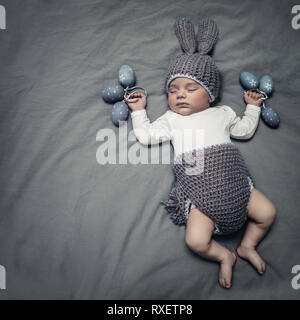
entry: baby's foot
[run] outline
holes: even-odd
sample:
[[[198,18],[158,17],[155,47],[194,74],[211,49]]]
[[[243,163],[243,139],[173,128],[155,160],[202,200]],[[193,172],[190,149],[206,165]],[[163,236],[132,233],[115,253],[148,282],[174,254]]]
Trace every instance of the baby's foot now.
[[[257,269],[258,273],[262,275],[265,272],[266,266],[264,262],[257,252],[253,247],[246,247],[241,245],[237,248],[237,252],[240,257],[247,260]]]
[[[235,263],[237,258],[235,254],[232,252],[231,252],[226,256],[227,257],[220,262],[219,282],[221,286],[225,288],[229,288],[231,287],[232,269]]]

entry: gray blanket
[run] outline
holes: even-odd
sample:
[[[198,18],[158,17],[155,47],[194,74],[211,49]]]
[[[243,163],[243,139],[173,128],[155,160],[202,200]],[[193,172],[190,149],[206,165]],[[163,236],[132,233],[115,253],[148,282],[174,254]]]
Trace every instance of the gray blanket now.
[[[166,1],[42,0],[1,0],[0,4],[6,9],[6,30],[0,30],[0,253],[0,299],[285,299],[299,299],[300,295],[293,267],[300,264],[299,166],[300,124],[299,92],[300,82],[300,30],[294,30],[291,23],[294,1],[180,0]],[[270,232],[257,248],[267,265],[266,274],[260,277],[247,261],[238,258],[233,275],[232,288],[226,291],[218,285],[218,264],[200,258],[187,247],[184,241],[186,228],[173,225],[160,201],[166,199],[174,180],[171,163],[160,161],[146,164],[127,161],[103,164],[99,163],[99,149],[109,138],[102,139],[103,130],[116,137],[115,152],[117,157],[134,148],[139,152],[160,151],[162,159],[170,147],[167,143],[149,148],[138,144],[132,136],[121,135],[110,119],[112,106],[101,100],[101,89],[116,82],[120,66],[127,63],[135,70],[138,84],[148,91],[148,115],[152,122],[168,109],[163,86],[170,57],[180,51],[173,29],[174,20],[183,16],[189,17],[195,24],[203,17],[213,17],[220,29],[220,37],[213,54],[222,75],[222,93],[218,103],[231,106],[241,117],[245,109],[242,89],[239,83],[239,72],[248,71],[259,77],[269,73],[274,79],[275,91],[267,103],[278,111],[282,120],[277,130],[267,127],[261,120],[253,139],[246,141],[233,140],[243,155],[256,183],[255,187],[264,193],[277,207],[277,218]],[[244,230],[234,235],[215,238],[223,245],[232,250],[238,246]],[[129,117],[127,127],[128,135],[133,128]],[[7,284],[3,290],[4,275]]]

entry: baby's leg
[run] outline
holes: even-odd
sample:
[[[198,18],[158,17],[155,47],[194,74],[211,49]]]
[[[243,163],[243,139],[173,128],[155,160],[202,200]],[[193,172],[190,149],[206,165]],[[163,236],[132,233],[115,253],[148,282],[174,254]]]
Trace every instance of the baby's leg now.
[[[213,221],[207,216],[203,212],[196,208],[195,208],[190,211],[189,217],[187,221],[186,234],[185,239],[187,244],[190,248],[201,256],[207,259],[216,261],[220,263],[219,281],[220,285],[226,288],[230,288],[231,284],[232,273],[232,269],[236,261],[236,257],[234,253],[230,251],[212,239],[212,235],[215,227]]]
[[[239,256],[243,258],[248,260],[257,270],[261,274],[263,274],[265,270],[265,264],[261,257],[258,254],[255,249],[260,240],[264,237],[275,218],[276,213],[276,209],[273,203],[262,193],[257,189],[253,188],[248,208],[248,216],[250,219],[247,226],[244,236],[240,245],[237,250]]]

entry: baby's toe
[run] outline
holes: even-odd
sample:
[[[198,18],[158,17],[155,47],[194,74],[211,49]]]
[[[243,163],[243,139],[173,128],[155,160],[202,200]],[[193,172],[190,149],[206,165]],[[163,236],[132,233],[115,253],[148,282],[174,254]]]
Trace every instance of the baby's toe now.
[[[262,274],[265,272],[266,267],[264,262],[262,262],[260,266],[259,273]]]
[[[224,279],[219,279],[219,283],[221,287],[224,287],[223,280]]]
[[[225,287],[225,281],[224,283],[225,279],[223,277],[219,277],[219,284],[223,287]]]
[[[225,278],[220,278],[219,282],[222,287],[225,288],[230,288],[230,282]]]

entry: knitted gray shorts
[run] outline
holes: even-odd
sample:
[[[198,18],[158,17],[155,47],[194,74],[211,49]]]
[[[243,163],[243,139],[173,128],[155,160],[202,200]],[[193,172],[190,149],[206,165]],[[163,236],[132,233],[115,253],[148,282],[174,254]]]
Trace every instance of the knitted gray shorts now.
[[[253,179],[238,148],[231,142],[218,145],[214,145],[184,153],[176,157],[173,164],[176,180],[167,201],[162,201],[171,218],[174,223],[179,225],[186,224],[192,205],[196,207],[212,219],[215,224],[215,234],[229,234],[239,230],[244,224],[247,219],[247,210],[249,203],[252,190],[254,186]],[[194,161],[202,157],[202,165],[203,169],[199,171],[199,164],[201,161]]]
[[[187,208],[186,212],[188,212],[186,216],[186,220],[187,220],[190,212],[193,208],[197,208],[196,207],[193,203],[192,204],[190,199],[187,199],[186,202],[185,207]],[[251,177],[248,177],[248,181],[250,189],[250,196],[251,196],[252,189],[254,188],[254,185],[252,181]],[[216,222],[215,224],[215,228],[213,232],[215,234],[220,234],[220,231],[218,226]],[[247,205],[247,210],[249,205],[250,199],[250,197]]]

